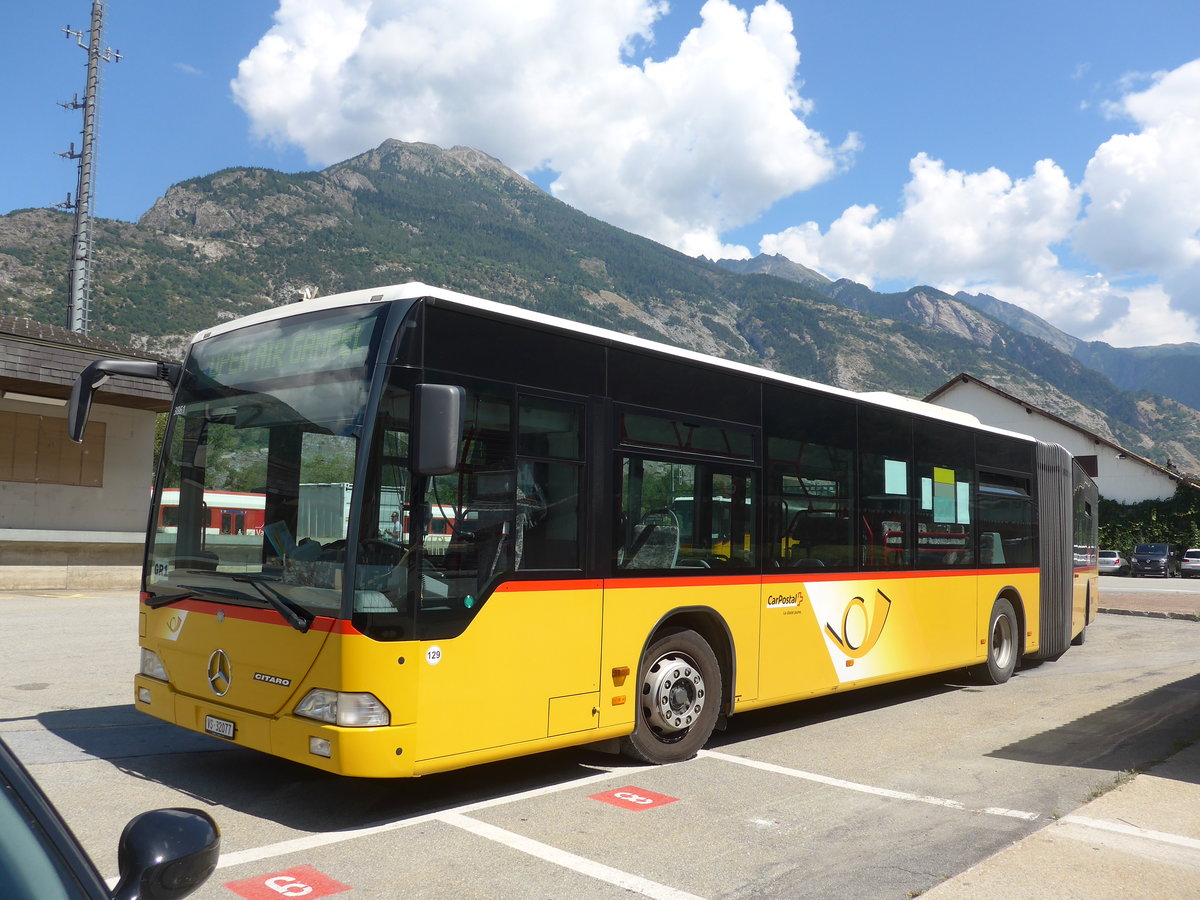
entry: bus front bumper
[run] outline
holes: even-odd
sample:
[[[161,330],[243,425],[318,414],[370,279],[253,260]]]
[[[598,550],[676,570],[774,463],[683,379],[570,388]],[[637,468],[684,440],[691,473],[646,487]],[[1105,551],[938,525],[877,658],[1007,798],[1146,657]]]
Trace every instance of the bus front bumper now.
[[[209,734],[228,743],[274,755],[337,774],[362,777],[404,777],[413,776],[415,727],[410,725],[366,728],[339,727],[292,715],[268,716],[248,712],[176,693],[169,684],[138,674],[135,679],[135,709],[196,732]]]

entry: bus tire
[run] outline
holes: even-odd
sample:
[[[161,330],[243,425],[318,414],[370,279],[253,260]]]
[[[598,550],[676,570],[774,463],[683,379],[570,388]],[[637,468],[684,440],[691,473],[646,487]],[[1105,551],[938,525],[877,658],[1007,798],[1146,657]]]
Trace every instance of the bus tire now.
[[[1073,646],[1083,646],[1086,640],[1086,631],[1091,614],[1091,609],[1090,590],[1086,598],[1084,624],[1079,633],[1073,638],[1071,642]]]
[[[719,663],[710,645],[694,630],[680,630],[664,634],[650,645],[639,664],[635,730],[621,741],[621,753],[634,759],[651,764],[667,764],[692,758],[704,745],[714,729],[722,703],[722,678]]]
[[[982,682],[993,684],[1002,684],[1008,680],[1015,670],[1019,652],[1018,643],[1018,623],[1014,609],[1010,601],[1003,597],[998,597],[994,603],[989,620],[988,635],[988,652],[986,662],[972,667],[968,670],[973,677]]]

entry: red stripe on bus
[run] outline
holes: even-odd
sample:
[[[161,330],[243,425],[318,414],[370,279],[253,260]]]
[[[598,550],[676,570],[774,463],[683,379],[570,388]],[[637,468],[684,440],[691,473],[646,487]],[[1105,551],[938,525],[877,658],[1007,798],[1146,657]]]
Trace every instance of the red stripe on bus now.
[[[755,575],[730,575],[732,576],[666,577],[610,578],[604,582],[605,590],[632,589],[658,587],[685,586],[690,587],[756,585],[762,582],[761,576]]]
[[[581,579],[579,580],[521,581],[511,581],[500,584],[493,590],[492,594],[514,591],[548,591],[571,590],[600,590],[605,583],[599,579]]]
[[[220,601],[207,601],[184,599],[170,604],[170,608],[184,610],[204,615],[215,615],[222,613],[229,618],[271,625],[288,625],[277,612],[271,609],[262,609],[222,604]],[[309,627],[309,631],[346,633],[340,630],[340,625],[347,625],[351,624],[328,616],[316,616]],[[150,595],[142,593],[143,603],[150,601]]]

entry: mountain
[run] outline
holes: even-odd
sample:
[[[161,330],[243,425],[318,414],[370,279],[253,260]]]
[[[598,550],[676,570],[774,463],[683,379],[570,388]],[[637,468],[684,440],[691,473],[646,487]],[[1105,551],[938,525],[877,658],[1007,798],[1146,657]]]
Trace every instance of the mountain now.
[[[1160,394],[1195,409],[1200,409],[1200,380],[1195,377],[1200,368],[1200,344],[1191,343],[1141,347],[1119,348],[1100,341],[1086,341],[1064,332],[1040,317],[1016,305],[989,295],[958,292],[954,299],[983,313],[989,318],[1007,325],[1019,332],[1042,341],[1110,379],[1114,385],[1126,391]],[[888,302],[873,298],[903,295],[876,295],[866,287],[846,280],[833,281],[780,255],[762,255],[750,260],[718,260],[717,264],[731,271],[774,275],[808,285],[829,297],[850,306],[883,315],[889,314]],[[953,317],[965,321],[970,320],[957,313]]]
[[[768,274],[796,282],[811,284],[819,289],[832,283],[831,279],[817,272],[778,254],[771,255],[761,254],[759,256],[748,260],[721,259],[715,262],[723,268],[741,274]]]
[[[980,310],[995,319],[1009,325],[1025,334],[1042,340],[1069,355],[1075,356],[1076,352],[1085,342],[1062,331],[1036,315],[1018,306],[985,294],[972,295],[965,292],[958,292],[955,298]]]
[[[1059,348],[939,291],[922,287],[898,294],[878,294],[847,280],[834,281],[779,257],[761,258],[774,274],[755,274],[684,255],[575,211],[478,150],[387,141],[376,149],[318,172],[287,174],[256,168],[231,168],[172,186],[136,223],[96,220],[92,318],[94,335],[178,355],[192,334],[213,323],[312,295],[418,280],[856,390],[889,390],[920,398],[964,370],[1153,458],[1200,470],[1190,448],[1200,447],[1200,412],[1156,395],[1128,392]],[[0,215],[0,312],[58,324],[64,317],[70,216],[39,208]]]
[[[1121,348],[1099,341],[1085,341],[1066,334],[1035,315],[1014,305],[987,295],[971,295],[961,292],[955,297],[1026,334],[1041,339],[1072,356],[1086,366],[1110,378],[1117,387],[1130,391],[1146,391],[1163,395],[1193,408],[1200,409],[1200,380],[1196,377],[1200,369],[1200,344],[1191,343]]]

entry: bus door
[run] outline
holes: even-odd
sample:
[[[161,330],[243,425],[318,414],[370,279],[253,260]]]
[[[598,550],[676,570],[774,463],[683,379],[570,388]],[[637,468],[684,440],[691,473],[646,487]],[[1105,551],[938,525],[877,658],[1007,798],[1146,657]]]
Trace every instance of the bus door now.
[[[645,642],[664,618],[681,610],[713,610],[719,617],[735,642],[737,663],[734,696],[746,700],[758,696],[757,634],[760,578],[757,572],[756,478],[753,470],[726,462],[654,458],[632,453],[619,458],[619,490],[613,576],[605,584],[603,673],[629,668],[631,675],[637,671]],[[633,721],[636,711],[632,704],[615,705],[601,704],[601,726]],[[624,692],[638,697],[636,688]]]
[[[468,390],[459,468],[454,474],[430,478],[423,499],[430,518],[439,510],[451,533],[434,552],[426,553],[415,615],[422,659],[419,680],[420,760],[439,758],[596,729],[598,717],[602,591],[600,581],[583,580],[583,405],[572,401],[521,395],[499,388]]]

